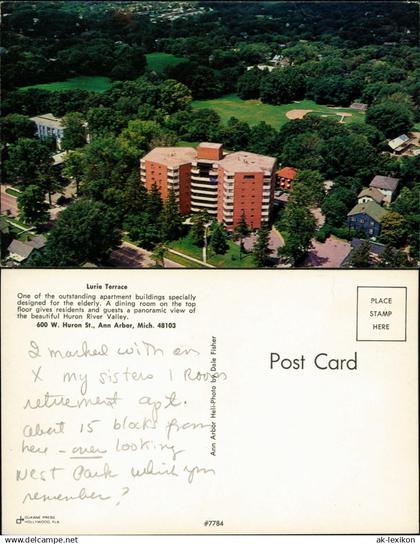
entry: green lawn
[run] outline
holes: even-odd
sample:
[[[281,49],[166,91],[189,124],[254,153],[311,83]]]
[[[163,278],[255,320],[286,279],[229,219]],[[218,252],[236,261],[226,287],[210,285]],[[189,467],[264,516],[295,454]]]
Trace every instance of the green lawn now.
[[[147,68],[158,73],[163,73],[165,68],[168,66],[172,66],[188,60],[188,59],[184,57],[180,57],[170,54],[162,52],[154,52],[146,55],[147,63]]]
[[[242,259],[239,259],[239,245],[229,240],[229,250],[223,255],[215,255],[210,247],[208,249],[208,255],[207,262],[210,264],[219,268],[253,268],[255,267],[252,256],[250,254],[242,255]],[[169,243],[168,247],[191,256],[202,261],[202,248],[197,247],[192,241],[189,233],[187,235],[175,241]]]
[[[229,94],[216,99],[206,100],[196,100],[191,103],[192,107],[196,109],[205,108],[213,109],[220,115],[222,122],[226,123],[231,116],[235,117],[252,125],[264,121],[277,129],[289,121],[285,114],[291,110],[297,109],[314,110],[313,114],[331,116],[339,120],[336,112],[352,113],[352,117],[345,118],[345,122],[364,122],[365,114],[346,108],[332,108],[323,105],[319,105],[312,101],[308,100],[281,105],[275,105],[265,104],[259,100],[242,100],[235,94]]]
[[[97,76],[77,76],[79,77],[70,78],[64,81],[39,84],[20,88],[20,90],[24,90],[34,88],[42,89],[52,91],[71,90],[76,89],[94,92],[103,92],[110,88],[112,84],[111,80],[107,77]]]
[[[166,251],[165,254],[165,258],[166,258],[183,266],[187,268],[201,269],[206,268],[205,266],[175,254],[170,252],[171,251]]]

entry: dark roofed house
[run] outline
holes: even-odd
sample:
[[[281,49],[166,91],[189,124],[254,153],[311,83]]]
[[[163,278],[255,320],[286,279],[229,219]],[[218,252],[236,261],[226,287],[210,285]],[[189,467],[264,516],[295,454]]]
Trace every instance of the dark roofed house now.
[[[384,196],[384,203],[390,203],[396,194],[399,182],[399,179],[387,176],[376,175],[370,183],[370,187],[378,189]]]
[[[380,243],[376,242],[369,241],[369,248],[370,258],[372,262],[378,262],[381,255],[384,251],[386,247],[385,245]],[[360,247],[362,243],[367,241],[357,238],[353,238],[351,242],[351,250],[343,262],[341,266],[344,267],[348,266],[351,263],[353,252]]]
[[[386,210],[373,201],[358,204],[347,214],[347,223],[348,227],[353,229],[356,231],[363,231],[370,237],[376,237],[380,234],[382,218],[386,212]]]
[[[19,240],[13,240],[8,247],[9,254],[8,259],[17,263],[21,263],[27,259],[31,255],[34,250],[37,251],[45,246],[46,240],[43,235],[36,235],[30,240],[23,242]]]
[[[374,201],[378,203],[378,204],[382,204],[384,200],[384,196],[380,190],[374,187],[370,187],[368,188],[363,188],[361,192],[358,195],[358,203],[365,203],[370,201]]]
[[[37,235],[32,238],[32,239],[27,241],[26,243],[30,246],[35,249],[40,249],[44,247],[46,242],[46,238],[42,235]]]
[[[27,259],[32,252],[34,248],[24,242],[17,240],[13,240],[8,247],[9,255],[9,259],[10,259],[18,263],[20,263]]]

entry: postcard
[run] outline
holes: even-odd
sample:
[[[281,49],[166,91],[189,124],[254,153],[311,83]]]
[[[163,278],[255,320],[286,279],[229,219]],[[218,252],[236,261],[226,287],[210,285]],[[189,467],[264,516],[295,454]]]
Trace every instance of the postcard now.
[[[2,459],[3,530],[7,534],[405,534],[418,531],[418,272],[411,270],[375,271],[262,271],[180,270],[176,271],[48,270],[3,270],[2,279]]]

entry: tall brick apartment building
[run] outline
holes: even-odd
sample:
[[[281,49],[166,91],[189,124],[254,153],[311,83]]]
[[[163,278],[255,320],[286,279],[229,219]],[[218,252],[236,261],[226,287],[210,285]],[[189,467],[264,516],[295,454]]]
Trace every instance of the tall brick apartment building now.
[[[244,211],[247,224],[253,228],[259,228],[262,224],[266,224],[269,219],[274,196],[274,186],[276,158],[241,151],[226,155],[224,159],[219,162],[218,169],[218,212],[217,217],[219,221],[224,223],[227,228],[232,228],[237,225]]]
[[[204,142],[195,149],[188,147],[177,147],[155,148],[140,160],[141,180],[149,191],[155,183],[161,193],[163,199],[167,198],[170,186],[174,188],[179,200],[181,213],[194,213],[205,210],[229,229],[233,229],[238,223],[244,211],[248,225],[255,229],[268,222],[273,202],[276,158],[241,151],[228,154],[224,153],[222,144]]]
[[[186,214],[191,212],[191,168],[192,162],[196,157],[196,150],[191,147],[156,147],[140,160],[140,168],[141,180],[145,185],[149,192],[155,183],[161,194],[163,200],[167,199],[170,187],[174,189],[178,199],[181,213]]]

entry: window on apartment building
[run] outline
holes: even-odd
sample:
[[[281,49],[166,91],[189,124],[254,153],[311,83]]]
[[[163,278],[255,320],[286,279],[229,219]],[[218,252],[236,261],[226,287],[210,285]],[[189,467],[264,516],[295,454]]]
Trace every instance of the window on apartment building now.
[[[244,179],[255,179],[255,176],[253,175],[244,175]]]

